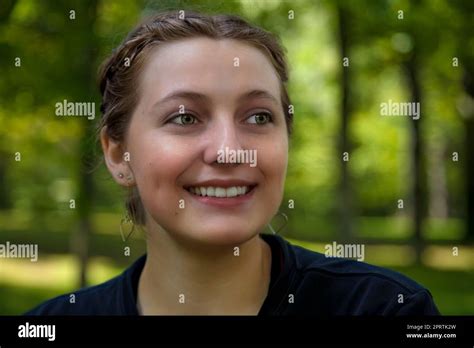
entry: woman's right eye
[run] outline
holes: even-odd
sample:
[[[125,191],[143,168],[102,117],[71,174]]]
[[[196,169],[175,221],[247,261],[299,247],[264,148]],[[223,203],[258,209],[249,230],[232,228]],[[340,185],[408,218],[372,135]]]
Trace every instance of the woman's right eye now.
[[[197,123],[197,118],[191,114],[183,113],[184,114],[180,114],[172,118],[167,122],[169,122],[183,126],[189,125]]]

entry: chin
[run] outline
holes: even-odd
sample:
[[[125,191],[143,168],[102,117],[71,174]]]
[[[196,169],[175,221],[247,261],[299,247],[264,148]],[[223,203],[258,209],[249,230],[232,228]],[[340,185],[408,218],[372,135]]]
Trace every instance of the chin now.
[[[247,225],[240,228],[236,225],[228,224],[224,226],[214,226],[207,228],[205,226],[201,226],[197,229],[195,228],[187,231],[187,237],[198,243],[210,246],[234,247],[246,242],[258,234],[259,228],[251,228]]]

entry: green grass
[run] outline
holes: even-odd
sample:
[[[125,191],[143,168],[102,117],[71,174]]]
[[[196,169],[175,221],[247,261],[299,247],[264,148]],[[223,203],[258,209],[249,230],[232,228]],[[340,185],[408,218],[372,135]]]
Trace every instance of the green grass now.
[[[474,284],[474,274],[466,272],[454,271],[444,271],[434,270],[423,267],[391,267],[391,268],[404,274],[419,282],[430,290],[434,298],[436,304],[443,315],[474,315],[474,294],[472,288],[472,284]],[[58,288],[57,287],[43,288],[31,286],[17,286],[7,283],[0,283],[0,315],[17,315],[25,312],[45,300],[72,290],[68,287]]]
[[[45,300],[67,292],[67,289],[63,288],[39,288],[32,286],[28,287],[16,286],[12,284],[0,283],[0,298],[2,299],[0,302],[0,315],[20,315],[33,308]]]
[[[423,266],[411,266],[405,267],[393,266],[387,268],[395,270],[415,280],[430,290],[441,313],[445,315],[474,315],[474,292],[472,286],[474,282],[474,272],[464,271],[431,269]],[[76,289],[72,281],[55,282],[55,286],[44,286],[40,287],[35,283],[28,284],[10,279],[0,281],[0,315],[17,315],[25,312],[45,300]],[[121,271],[121,267],[107,259],[94,260],[95,267],[91,268],[90,279],[94,279],[91,283],[96,284],[110,278]],[[74,279],[72,274],[69,279]],[[70,270],[71,274],[76,270]]]
[[[462,271],[454,271],[436,270],[425,267],[413,267],[390,267],[393,269],[415,280],[430,290],[437,306],[441,313],[445,315],[474,315],[474,272]]]
[[[403,259],[402,250],[387,244],[385,251],[370,255],[377,258],[366,260],[401,272],[427,287],[433,295],[436,303],[443,314],[474,314],[474,271],[443,270],[420,266],[412,266],[394,261]],[[7,241],[14,243],[35,243],[39,245],[40,257],[50,254],[71,255],[71,239],[76,227],[75,222],[67,214],[44,217],[43,222],[33,223],[34,219],[18,214],[0,211],[0,243]],[[121,240],[118,226],[121,216],[114,214],[94,214],[93,224],[97,233],[90,237],[90,257],[101,256],[105,259],[100,276],[91,273],[91,279],[96,282],[100,279],[105,279],[130,264],[131,259],[123,255],[124,245],[130,245],[133,258],[146,251],[142,231],[136,231],[135,237],[125,244]],[[20,282],[13,280],[0,279],[0,315],[20,314],[47,299],[75,289],[71,281],[58,283],[54,286],[39,286],[33,282]],[[312,239],[327,240],[335,240],[335,224],[326,219],[308,216],[303,219],[294,219],[290,217],[290,223],[282,233],[284,237],[298,239],[297,243],[310,249],[315,249],[315,244],[310,242]],[[410,237],[408,219],[392,217],[385,218],[371,217],[362,217],[357,220],[358,236],[364,238],[384,238],[388,240],[403,240]],[[452,239],[459,240],[463,235],[462,220],[449,219],[441,221],[428,220],[425,225],[425,235],[428,240]],[[69,279],[76,279],[73,275]]]
[[[444,269],[432,268],[421,265],[401,265],[397,264],[398,258],[404,258],[401,249],[406,249],[406,246],[396,246],[384,245],[377,248],[383,248],[383,252],[375,253],[368,253],[366,262],[388,268],[399,272],[411,278],[425,287],[431,292],[438,308],[443,315],[474,315],[474,271],[469,264],[465,265],[466,270]],[[314,243],[289,239],[292,244],[298,245],[324,254],[324,244],[320,243]],[[467,258],[464,261],[469,262]],[[446,247],[448,251],[451,249]]]
[[[371,239],[384,239],[388,241],[394,241],[409,240],[412,236],[412,230],[410,218],[402,217],[374,217],[362,216],[355,219],[355,233],[354,238]],[[282,232],[285,236],[296,239],[309,241],[314,240],[333,240],[339,238],[338,231],[337,221],[325,218],[314,216],[306,216],[302,218],[293,219],[289,213],[289,223]],[[426,241],[455,240],[462,240],[465,234],[465,227],[461,219],[450,218],[448,219],[427,219],[423,226],[423,235]]]

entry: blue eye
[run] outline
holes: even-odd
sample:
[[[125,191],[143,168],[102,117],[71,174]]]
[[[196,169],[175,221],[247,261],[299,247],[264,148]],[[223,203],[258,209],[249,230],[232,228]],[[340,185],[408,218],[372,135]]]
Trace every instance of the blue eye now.
[[[248,122],[252,124],[262,125],[266,124],[270,122],[273,122],[272,115],[266,112],[261,112],[254,114],[248,118],[248,120],[253,120]]]
[[[184,114],[180,114],[170,119],[169,122],[171,122],[182,126],[189,125],[197,123],[197,118],[191,114],[183,113]]]

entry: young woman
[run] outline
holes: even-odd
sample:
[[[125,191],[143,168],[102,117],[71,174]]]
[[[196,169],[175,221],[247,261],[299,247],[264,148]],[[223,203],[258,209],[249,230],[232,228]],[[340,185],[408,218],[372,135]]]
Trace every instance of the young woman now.
[[[147,252],[122,274],[108,282],[74,292],[75,301],[67,294],[48,301],[28,313],[39,315],[300,315],[422,315],[439,314],[428,290],[400,274],[360,262],[326,256],[290,244],[279,235],[260,234],[275,215],[282,200],[288,159],[288,143],[293,121],[286,86],[288,75],[283,49],[275,37],[235,16],[223,15],[212,16],[186,12],[183,19],[178,12],[157,14],[138,26],[104,63],[101,73],[102,110],[103,114],[100,136],[106,165],[117,183],[132,190],[127,203],[128,212],[135,224],[143,226],[147,237]]]

